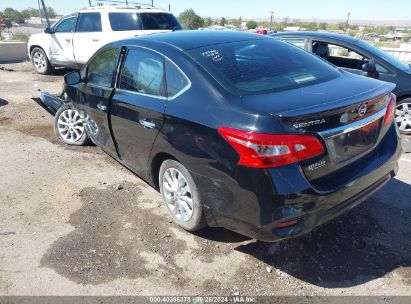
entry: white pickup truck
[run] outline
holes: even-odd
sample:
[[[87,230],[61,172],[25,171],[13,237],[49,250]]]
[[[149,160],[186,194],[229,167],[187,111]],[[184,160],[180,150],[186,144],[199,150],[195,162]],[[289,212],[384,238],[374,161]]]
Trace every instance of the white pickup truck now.
[[[48,28],[42,33],[32,35],[29,40],[28,45],[28,52],[34,67],[37,72],[41,74],[50,74],[54,67],[63,67],[80,68],[99,48],[108,43],[129,37],[167,31],[181,30],[182,28],[178,21],[173,14],[160,9],[131,7],[127,6],[98,6],[87,8],[63,17],[50,28]]]

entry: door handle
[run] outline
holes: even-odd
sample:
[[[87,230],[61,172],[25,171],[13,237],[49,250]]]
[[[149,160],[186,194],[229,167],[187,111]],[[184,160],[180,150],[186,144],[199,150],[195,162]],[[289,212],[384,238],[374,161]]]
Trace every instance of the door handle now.
[[[92,41],[97,42],[101,39],[96,38],[92,38]]]
[[[66,42],[70,42],[72,40],[68,38],[65,39]]]
[[[151,129],[155,128],[156,124],[147,120],[145,117],[144,119],[140,119],[139,122],[145,129]]]
[[[101,111],[105,112],[107,110],[107,106],[104,105],[100,103],[98,105],[97,103],[97,108]]]

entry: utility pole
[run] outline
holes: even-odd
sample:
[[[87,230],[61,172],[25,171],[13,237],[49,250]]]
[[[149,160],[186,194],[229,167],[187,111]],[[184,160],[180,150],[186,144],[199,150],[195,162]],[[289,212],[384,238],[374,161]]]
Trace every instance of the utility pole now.
[[[44,0],[40,0],[39,3],[39,4],[41,3],[44,13],[47,24],[47,28],[51,28],[51,26],[48,16],[47,9],[45,5]]]
[[[151,0],[151,7],[154,7],[154,0]]]
[[[272,26],[274,18],[274,13],[276,12],[273,11],[268,12],[270,13],[270,30],[274,29],[273,28]]]
[[[43,21],[42,17],[41,8],[40,0],[38,0],[38,6],[39,14],[41,29],[43,26]]]
[[[351,13],[349,12],[348,12],[346,24],[344,32],[346,32],[349,25],[349,21]]]

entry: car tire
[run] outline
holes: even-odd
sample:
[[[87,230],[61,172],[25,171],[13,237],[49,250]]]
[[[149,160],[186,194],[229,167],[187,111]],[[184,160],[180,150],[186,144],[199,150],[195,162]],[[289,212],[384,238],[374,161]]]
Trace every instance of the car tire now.
[[[407,98],[407,99],[400,100],[397,104],[396,109],[395,119],[399,129],[400,133],[408,135],[411,134],[411,98]]]
[[[53,70],[53,68],[50,63],[47,56],[42,48],[38,47],[35,47],[32,51],[30,55],[31,55],[31,59],[33,66],[37,73],[44,75],[50,75]]]
[[[68,103],[59,108],[55,115],[54,122],[54,131],[55,135],[59,141],[65,144],[79,146],[84,146],[90,144],[90,140],[88,136],[83,122],[81,118],[79,113],[71,103]]]
[[[161,193],[164,201],[174,221],[185,230],[190,231],[197,231],[207,226],[204,215],[203,208],[200,201],[200,197],[195,183],[191,175],[185,167],[175,160],[170,159],[164,161],[160,167],[159,176],[159,184]]]

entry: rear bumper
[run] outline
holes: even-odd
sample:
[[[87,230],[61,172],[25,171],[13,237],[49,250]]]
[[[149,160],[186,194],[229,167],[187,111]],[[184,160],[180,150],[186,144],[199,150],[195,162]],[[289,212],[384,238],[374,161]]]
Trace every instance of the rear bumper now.
[[[368,164],[346,183],[331,191],[320,191],[314,188],[307,180],[298,165],[292,165],[268,170],[263,173],[248,169],[243,173],[239,172],[235,180],[229,180],[214,190],[211,197],[208,193],[203,195],[206,207],[206,213],[209,224],[224,227],[250,237],[265,241],[277,241],[300,236],[310,232],[317,227],[327,222],[358,205],[378,190],[398,173],[398,165],[397,161],[401,154],[401,147],[396,132],[391,132],[397,139],[393,140],[389,150],[377,151],[380,155],[377,162]],[[276,225],[292,220],[298,222],[294,225],[281,228]],[[214,179],[214,184],[219,185]]]

